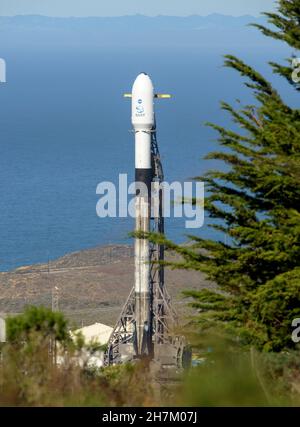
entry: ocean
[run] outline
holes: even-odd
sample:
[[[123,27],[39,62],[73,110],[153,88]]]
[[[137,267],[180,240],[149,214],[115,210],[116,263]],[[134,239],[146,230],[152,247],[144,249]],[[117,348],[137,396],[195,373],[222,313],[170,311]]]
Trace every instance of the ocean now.
[[[125,48],[116,46],[78,45],[60,46],[58,42],[57,46],[39,46],[24,48],[12,43],[6,48],[3,42],[0,54],[7,62],[7,83],[0,85],[0,268],[3,272],[23,265],[45,262],[70,252],[101,245],[117,243],[130,243],[129,232],[133,230],[134,222],[133,218],[97,218],[96,205],[99,197],[96,193],[97,184],[102,181],[118,182],[119,173],[128,173],[129,182],[134,178],[134,143],[130,120],[130,102],[121,96],[129,91],[136,76],[142,71],[149,73],[158,92],[172,93],[172,99],[157,101],[156,106],[158,137],[166,181],[186,180],[204,173],[209,167],[223,167],[203,159],[208,152],[216,149],[216,133],[204,125],[207,120],[228,126],[228,116],[219,109],[219,100],[234,102],[238,97],[244,102],[253,102],[250,93],[242,84],[242,79],[235,73],[222,67],[222,54],[231,53],[230,47],[220,44],[212,48],[189,46],[136,46]],[[245,50],[242,46],[234,47],[235,52],[270,76],[270,71],[266,64],[269,59],[284,58],[283,50],[257,49],[250,45]],[[166,221],[167,236],[179,242],[185,241],[189,232],[202,236],[216,238],[213,230],[208,228],[208,218],[200,230],[185,230],[184,219],[173,218]]]

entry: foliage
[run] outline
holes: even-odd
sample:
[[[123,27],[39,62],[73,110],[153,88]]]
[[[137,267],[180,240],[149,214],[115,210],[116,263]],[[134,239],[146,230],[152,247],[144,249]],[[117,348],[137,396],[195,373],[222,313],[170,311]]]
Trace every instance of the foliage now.
[[[60,312],[54,312],[44,307],[30,306],[26,308],[25,312],[17,316],[7,318],[6,322],[7,332],[7,339],[11,342],[15,342],[24,338],[25,338],[34,331],[39,332],[45,336],[51,335],[56,341],[64,341],[69,339],[69,334],[66,321]]]
[[[1,352],[0,377],[0,406],[126,406],[203,406],[288,405],[296,405],[300,403],[299,357],[296,353],[262,354],[252,351],[241,352],[239,345],[220,333],[215,336],[209,333],[203,335],[191,328],[190,339],[194,348],[194,361],[201,361],[200,365],[184,373],[183,381],[159,384],[153,380],[153,372],[147,363],[126,364],[97,369],[91,369],[78,363],[79,349],[84,350],[84,344],[78,345],[67,340],[63,349],[64,356],[60,363],[54,363],[53,358],[49,357],[49,344],[52,340],[51,335],[46,335],[43,330],[38,331],[33,327],[22,342],[11,341],[3,345]]]
[[[256,24],[253,25],[260,29],[264,35],[268,36],[287,43],[290,46],[297,50],[300,50],[300,8],[298,0],[293,1],[289,0],[281,0],[278,4],[278,13],[265,13],[269,21],[278,31]],[[300,85],[294,83],[291,77],[293,70],[291,66],[291,62],[286,66],[275,63],[271,63],[275,73],[285,77],[289,83],[293,85],[298,90],[300,90]]]
[[[182,386],[177,390],[176,401],[181,406],[259,406],[298,406],[300,402],[300,394],[299,361],[298,352],[284,353],[264,353],[258,352],[253,349],[242,351],[238,343],[234,344],[227,340],[225,336],[208,334],[198,336],[198,342],[195,360],[201,362],[188,373],[184,379]],[[195,338],[194,344],[197,343],[197,339]]]
[[[1,353],[0,374],[0,406],[8,405],[19,406],[131,406],[154,405],[154,400],[149,369],[141,363],[137,366],[129,365],[123,365],[106,368],[89,367],[88,356],[92,356],[103,348],[95,343],[85,345],[81,335],[77,335],[75,341],[69,338],[69,333],[66,328],[67,323],[61,313],[53,313],[41,307],[32,307],[27,309],[24,314],[9,318],[9,340],[0,349]]]

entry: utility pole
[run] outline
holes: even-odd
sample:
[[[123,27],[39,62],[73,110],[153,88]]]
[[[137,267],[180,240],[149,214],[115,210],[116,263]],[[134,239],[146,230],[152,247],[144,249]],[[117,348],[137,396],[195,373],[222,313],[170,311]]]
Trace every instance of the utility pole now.
[[[59,310],[59,288],[55,286],[52,289],[52,311],[54,312],[58,312]]]

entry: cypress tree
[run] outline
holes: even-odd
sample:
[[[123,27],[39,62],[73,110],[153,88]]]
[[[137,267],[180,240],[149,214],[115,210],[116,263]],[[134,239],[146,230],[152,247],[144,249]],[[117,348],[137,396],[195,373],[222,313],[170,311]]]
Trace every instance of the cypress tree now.
[[[192,269],[204,272],[208,278],[218,284],[220,290],[185,291],[186,296],[192,297],[192,305],[200,311],[197,320],[200,330],[207,328],[224,328],[231,331],[244,344],[254,345],[265,351],[278,351],[295,345],[291,339],[293,318],[300,317],[300,134],[300,110],[293,108],[286,103],[272,84],[253,68],[234,56],[228,55],[224,57],[226,66],[237,71],[246,80],[245,84],[252,92],[256,99],[255,106],[247,105],[236,108],[224,102],[220,105],[231,117],[240,130],[234,131],[212,123],[208,124],[219,134],[218,141],[222,149],[208,154],[207,159],[222,160],[227,166],[226,171],[212,170],[196,179],[205,181],[208,195],[205,201],[205,208],[212,220],[210,226],[228,237],[225,241],[202,239],[200,230],[199,236],[189,236],[193,243],[189,246],[179,246],[161,236],[150,235],[150,239],[162,242],[182,256],[182,261],[170,264],[172,268]],[[293,66],[292,61],[296,51],[300,49],[300,0],[280,0],[277,13],[265,13],[272,28],[256,25],[263,34],[287,43],[293,50],[291,58],[286,65],[270,63],[275,73],[288,80],[295,90],[300,90],[300,85],[292,79]]]

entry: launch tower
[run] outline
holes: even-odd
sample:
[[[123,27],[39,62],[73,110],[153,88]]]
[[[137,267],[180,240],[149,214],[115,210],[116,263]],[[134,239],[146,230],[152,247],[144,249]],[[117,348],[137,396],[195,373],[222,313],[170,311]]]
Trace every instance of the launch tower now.
[[[178,334],[178,325],[177,316],[172,304],[164,282],[164,266],[160,264],[164,259],[164,244],[152,243],[147,239],[136,236],[134,245],[135,257],[135,282],[118,320],[110,337],[104,360],[106,366],[145,358],[156,363],[161,367],[180,369],[185,367],[188,363],[189,355],[184,337]],[[135,230],[137,235],[152,232],[164,234],[163,199],[163,193],[161,184],[164,180],[163,171],[156,135],[156,124],[154,106],[154,99],[161,98],[171,98],[166,94],[155,94],[151,78],[145,73],[141,73],[135,80],[131,93],[124,96],[132,99],[132,122],[135,138],[135,180],[136,186],[135,209]]]

